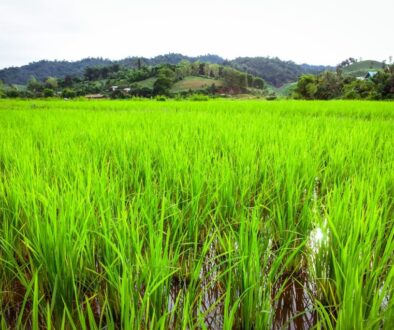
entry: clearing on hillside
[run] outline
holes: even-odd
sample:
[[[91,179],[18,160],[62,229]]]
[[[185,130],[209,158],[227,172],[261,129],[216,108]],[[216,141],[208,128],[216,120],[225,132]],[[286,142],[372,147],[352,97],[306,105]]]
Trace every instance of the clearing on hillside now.
[[[191,76],[189,76],[175,83],[171,90],[172,93],[185,92],[186,92],[190,90],[196,91],[194,90],[201,90],[205,89],[214,85],[217,87],[219,87],[223,86],[223,81],[215,79],[211,79],[203,77]]]

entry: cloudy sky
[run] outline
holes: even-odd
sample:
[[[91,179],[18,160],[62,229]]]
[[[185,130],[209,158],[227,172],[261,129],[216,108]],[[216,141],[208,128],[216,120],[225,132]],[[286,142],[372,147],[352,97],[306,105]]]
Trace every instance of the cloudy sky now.
[[[110,0],[0,0],[0,67],[17,66],[41,59],[76,60],[86,57],[101,57],[116,59],[132,56],[143,56],[148,57],[171,52],[177,52],[192,56],[209,53],[217,54],[229,59],[239,56],[277,56],[282,59],[303,63],[333,65],[350,56],[358,58],[383,60],[394,54],[394,25],[392,17],[394,9],[394,0],[217,0]]]

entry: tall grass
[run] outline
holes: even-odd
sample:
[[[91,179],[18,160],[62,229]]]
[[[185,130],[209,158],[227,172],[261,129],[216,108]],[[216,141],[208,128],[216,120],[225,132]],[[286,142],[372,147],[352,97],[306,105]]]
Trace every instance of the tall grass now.
[[[226,101],[193,102],[115,101],[21,101],[1,100],[0,108],[0,323],[3,328],[108,329],[169,329],[215,328],[280,329],[290,325],[326,329],[391,329],[394,325],[394,204],[394,104],[366,102]]]

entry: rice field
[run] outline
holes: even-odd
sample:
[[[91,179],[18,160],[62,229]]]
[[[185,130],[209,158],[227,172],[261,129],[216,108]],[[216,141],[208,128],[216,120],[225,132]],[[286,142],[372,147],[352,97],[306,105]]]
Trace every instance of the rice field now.
[[[394,329],[394,103],[341,101],[325,102],[289,101],[214,101],[202,102],[180,101],[34,101],[0,100],[0,328],[60,329]]]

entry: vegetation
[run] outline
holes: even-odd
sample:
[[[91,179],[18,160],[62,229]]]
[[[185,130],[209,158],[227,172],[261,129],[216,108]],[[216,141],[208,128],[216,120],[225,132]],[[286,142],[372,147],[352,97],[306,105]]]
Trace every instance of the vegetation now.
[[[311,66],[306,64],[298,65],[290,61],[282,61],[277,58],[238,58],[232,61],[228,61],[216,55],[206,55],[195,57],[190,57],[179,54],[168,54],[158,56],[151,59],[139,57],[131,57],[117,61],[111,61],[107,59],[97,58],[89,58],[74,62],[60,61],[42,61],[36,62],[17,68],[9,68],[0,70],[0,80],[2,80],[7,84],[18,84],[25,85],[30,80],[32,76],[39,81],[43,81],[48,77],[53,77],[63,79],[68,76],[82,78],[87,68],[102,67],[107,67],[115,65],[129,69],[140,69],[143,67],[152,67],[165,64],[176,65],[186,61],[192,63],[200,62],[205,63],[229,66],[261,78],[270,84],[279,87],[284,84],[296,81],[301,74],[314,73],[318,73],[327,70],[335,69],[327,66]]]
[[[320,99],[324,100],[344,98],[347,99],[358,99],[385,100],[394,99],[394,65],[389,66],[385,66],[385,68],[376,72],[373,76],[359,77],[355,78],[349,75],[343,74],[341,69],[336,72],[325,72],[317,76],[313,75],[304,75],[300,77],[294,90],[293,97],[310,100],[315,99]]]
[[[299,65],[291,61],[283,61],[278,58],[260,57],[242,57],[231,61],[231,65],[235,68],[262,78],[270,84],[276,87],[280,87],[288,83],[294,82],[303,74],[317,74],[326,70],[333,70],[334,68],[326,66],[314,66],[305,64]]]
[[[201,90],[206,90],[210,88],[214,90],[223,87],[223,80],[209,78],[205,77],[192,76],[188,76],[183,79],[175,83],[172,87],[171,92],[175,93],[179,93],[186,92],[190,90],[194,91]]]
[[[0,322],[2,328],[93,329],[194,328],[256,329],[314,327],[318,329],[390,329],[394,328],[394,104],[390,102],[224,101],[192,102],[166,101],[47,101],[0,100],[0,298]]]
[[[63,79],[47,77],[43,83],[33,77],[28,81],[27,91],[20,91],[16,89],[6,95],[10,97],[19,97],[34,98],[60,96],[68,98],[89,95],[100,95],[104,97],[119,98],[142,97],[150,97],[160,95],[171,96],[181,94],[185,96],[195,93],[199,93],[212,95],[219,94],[231,94],[248,93],[250,88],[254,94],[256,89],[261,93],[266,86],[262,79],[222,65],[197,62],[182,61],[177,65],[159,65],[152,67],[141,66],[140,69],[128,69],[117,64],[99,67],[87,67],[82,78],[67,76]]]
[[[214,55],[207,55],[203,57],[189,58],[179,54],[169,54],[151,59],[139,58],[130,58],[115,62],[99,59],[97,63],[110,63],[107,65],[85,66],[81,75],[66,75],[62,78],[47,76],[41,80],[32,75],[26,85],[4,84],[0,85],[0,97],[17,98],[32,98],[55,97],[73,98],[83,96],[119,99],[136,97],[151,98],[157,96],[185,98],[193,94],[197,94],[245,97],[265,98],[271,100],[279,98],[291,98],[311,100],[350,99],[358,99],[381,100],[394,99],[394,65],[387,65],[383,62],[371,61],[358,61],[351,57],[339,63],[336,69],[322,66],[297,65],[291,61],[285,62],[275,58],[238,58],[232,61],[226,61]],[[95,59],[90,59],[83,63],[96,63]],[[205,59],[209,62],[203,62],[198,59]],[[152,65],[152,63],[167,63]],[[260,77],[266,77],[267,81]]]
[[[340,68],[345,76],[346,75],[356,78],[357,77],[363,77],[370,71],[375,71],[384,69],[386,65],[385,64],[384,62],[380,62],[372,60],[368,60],[364,61],[358,61],[348,62],[347,66],[342,63],[341,67]]]

